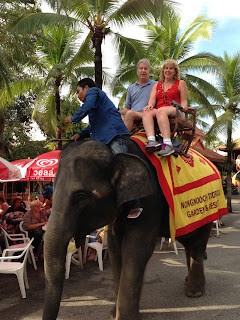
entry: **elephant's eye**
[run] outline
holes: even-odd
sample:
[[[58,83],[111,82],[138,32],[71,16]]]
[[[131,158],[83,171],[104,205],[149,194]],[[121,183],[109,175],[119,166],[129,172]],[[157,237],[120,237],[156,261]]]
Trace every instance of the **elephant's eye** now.
[[[88,193],[84,191],[77,191],[73,193],[72,198],[72,203],[74,204],[85,205],[87,202],[88,204],[89,198],[89,193]]]

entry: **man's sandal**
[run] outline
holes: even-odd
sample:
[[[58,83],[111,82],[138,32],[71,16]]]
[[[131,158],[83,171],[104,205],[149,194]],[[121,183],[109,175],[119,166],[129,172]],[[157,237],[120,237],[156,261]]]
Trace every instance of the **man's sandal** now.
[[[127,218],[138,218],[142,212],[143,210],[143,208],[133,208],[135,209],[131,209],[130,213],[128,214]]]

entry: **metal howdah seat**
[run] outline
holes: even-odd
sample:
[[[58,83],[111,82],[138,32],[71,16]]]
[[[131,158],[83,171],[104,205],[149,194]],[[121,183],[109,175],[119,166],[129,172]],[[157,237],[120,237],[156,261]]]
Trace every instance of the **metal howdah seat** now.
[[[187,153],[195,135],[196,125],[196,109],[189,107],[187,111],[182,113],[182,109],[181,105],[174,101],[173,102],[174,107],[176,107],[176,116],[174,117],[169,117],[171,134],[171,139],[174,140],[174,137],[179,143],[180,141],[180,145],[178,148],[177,145],[176,143],[175,151],[180,154],[187,156]]]

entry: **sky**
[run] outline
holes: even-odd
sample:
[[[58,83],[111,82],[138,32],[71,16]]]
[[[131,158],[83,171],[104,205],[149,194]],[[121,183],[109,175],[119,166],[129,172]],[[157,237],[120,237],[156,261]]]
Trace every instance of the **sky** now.
[[[202,40],[195,44],[195,53],[205,51],[213,53],[213,54],[223,56],[224,52],[228,52],[228,55],[233,55],[240,51],[240,38],[239,34],[240,26],[240,12],[236,6],[238,0],[204,0],[200,1],[192,0],[178,0],[179,5],[178,9],[181,15],[181,27],[183,31],[198,15],[206,14],[209,18],[213,19],[218,23],[212,35],[212,40]],[[108,69],[113,75],[116,68],[116,54],[112,49],[112,45],[107,36],[103,45],[103,67]],[[129,37],[138,38],[144,40],[144,35],[140,27],[127,26],[121,33]],[[102,87],[117,106],[118,102],[118,99],[111,96],[110,91],[108,87]],[[49,12],[48,8],[44,3],[42,6],[42,11]],[[235,132],[233,139],[239,138]],[[209,76],[207,81],[214,82]]]

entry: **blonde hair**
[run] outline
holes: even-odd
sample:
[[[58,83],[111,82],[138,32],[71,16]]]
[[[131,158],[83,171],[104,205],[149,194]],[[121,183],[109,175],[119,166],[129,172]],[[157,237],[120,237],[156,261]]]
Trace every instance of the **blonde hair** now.
[[[173,78],[175,80],[180,80],[180,70],[178,65],[175,60],[171,59],[166,59],[168,60],[165,60],[161,70],[160,79],[163,83],[165,79],[164,73],[164,69],[165,69],[167,65],[169,65],[175,69],[175,74]]]
[[[37,206],[41,206],[41,204],[39,200],[33,200],[30,205],[31,210],[32,208]]]

